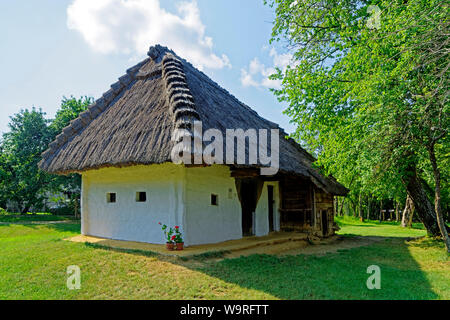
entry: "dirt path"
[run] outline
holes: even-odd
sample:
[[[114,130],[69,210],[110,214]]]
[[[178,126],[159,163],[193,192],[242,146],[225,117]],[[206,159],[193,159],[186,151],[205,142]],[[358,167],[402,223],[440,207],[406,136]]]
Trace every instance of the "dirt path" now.
[[[270,246],[266,246],[246,249],[226,254],[224,258],[235,258],[241,256],[246,256],[254,254],[261,254],[278,255],[282,256],[287,255],[297,255],[301,254],[314,255],[324,255],[328,253],[334,253],[340,250],[350,249],[370,245],[384,240],[389,238],[383,237],[361,237],[338,237],[334,239],[316,244],[311,244],[306,241],[299,241],[283,243]]]

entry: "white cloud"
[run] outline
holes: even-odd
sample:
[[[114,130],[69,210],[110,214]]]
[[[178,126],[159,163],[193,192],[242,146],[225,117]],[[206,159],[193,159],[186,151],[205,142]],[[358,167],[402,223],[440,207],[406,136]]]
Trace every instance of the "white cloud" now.
[[[280,89],[281,87],[281,80],[270,80],[269,76],[276,73],[276,68],[280,69],[284,72],[288,65],[292,63],[292,54],[287,53],[285,54],[280,54],[273,48],[269,51],[269,55],[272,59],[272,67],[267,67],[256,58],[251,61],[248,67],[241,69],[241,84],[247,87],[251,86],[256,87],[260,87]]]
[[[147,52],[150,45],[160,44],[167,46],[172,49],[178,54],[200,68],[220,69],[226,67],[232,67],[228,58],[225,54],[218,56],[213,51],[213,39],[205,35],[205,27],[200,18],[200,12],[196,1],[186,2],[178,2],[176,6],[176,13],[169,12],[162,8],[159,0],[74,0],[67,10],[68,17],[67,22],[68,28],[80,32],[83,37],[93,50],[104,54],[115,53],[127,54],[131,56],[141,55]]]

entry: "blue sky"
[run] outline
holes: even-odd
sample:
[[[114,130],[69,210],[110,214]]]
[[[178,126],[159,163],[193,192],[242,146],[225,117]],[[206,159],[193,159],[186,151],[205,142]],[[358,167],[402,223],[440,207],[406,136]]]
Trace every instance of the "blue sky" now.
[[[0,28],[1,32],[0,69],[3,73],[0,79],[0,132],[7,132],[9,117],[23,108],[40,107],[46,112],[49,118],[53,117],[63,96],[76,96],[87,95],[97,98],[131,66],[145,58],[148,47],[157,43],[171,47],[177,54],[190,61],[242,101],[256,110],[261,116],[278,123],[290,133],[294,127],[282,112],[284,108],[269,91],[269,87],[278,87],[278,83],[266,80],[275,65],[283,69],[291,58],[281,47],[275,47],[269,44],[273,15],[272,9],[263,5],[263,0],[208,0],[186,1],[148,0],[23,0],[19,1],[0,1]]]

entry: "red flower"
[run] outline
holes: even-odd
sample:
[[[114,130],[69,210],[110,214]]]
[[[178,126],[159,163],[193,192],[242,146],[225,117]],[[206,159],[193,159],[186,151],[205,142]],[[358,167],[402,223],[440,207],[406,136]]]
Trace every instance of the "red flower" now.
[[[175,229],[179,229],[179,226],[175,226]]]
[[[176,235],[172,236],[171,240],[175,240],[176,236],[174,236]]]
[[[162,223],[160,222],[157,224],[162,225]]]

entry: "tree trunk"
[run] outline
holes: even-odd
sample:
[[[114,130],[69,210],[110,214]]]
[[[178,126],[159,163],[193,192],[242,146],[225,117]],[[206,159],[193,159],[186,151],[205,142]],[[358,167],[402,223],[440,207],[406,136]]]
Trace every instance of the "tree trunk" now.
[[[367,220],[370,220],[370,203],[371,205],[370,200],[370,196],[368,196],[367,201]]]
[[[411,228],[412,228],[412,224],[415,211],[415,209],[416,208],[412,207],[411,214],[409,216],[408,226]]]
[[[352,215],[354,217],[358,216],[357,215],[357,208],[356,208],[357,206],[356,201],[351,201]]]
[[[339,215],[342,216],[343,216],[343,209],[345,200],[345,196],[344,198],[343,196],[342,201],[339,211]]]
[[[399,222],[399,202],[397,201],[395,201],[395,208],[396,222]]]
[[[77,197],[75,197],[74,210],[75,219],[78,219],[78,201]]]
[[[333,198],[333,212],[334,216],[338,216],[338,197],[336,196],[334,197]]]
[[[364,222],[364,218],[362,212],[362,206],[361,201],[362,201],[361,197],[361,193],[359,193],[359,197],[358,210],[359,217],[361,222]]]
[[[401,226],[404,227],[411,227],[412,225],[412,218],[414,210],[414,205],[412,200],[410,196],[408,195],[406,199],[405,207],[403,213]]]
[[[381,223],[383,219],[382,220],[383,211],[382,213],[383,207],[383,200],[380,200],[380,205],[379,218],[379,222]]]
[[[403,181],[406,187],[408,194],[411,198],[414,204],[414,206],[420,220],[424,225],[427,231],[430,236],[440,236],[441,234],[434,209],[423,187],[417,174],[416,168],[414,164],[410,164],[408,170],[408,174],[403,177]],[[448,233],[448,227],[447,230]]]
[[[440,178],[440,171],[436,159],[434,147],[433,142],[428,149],[429,153],[430,160],[432,165],[435,182],[435,211],[439,228],[444,242],[448,253],[450,253],[450,241],[445,223],[443,217],[441,209],[441,196],[440,183],[441,185]]]

